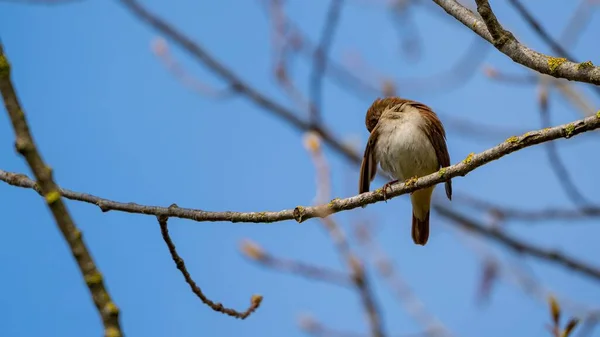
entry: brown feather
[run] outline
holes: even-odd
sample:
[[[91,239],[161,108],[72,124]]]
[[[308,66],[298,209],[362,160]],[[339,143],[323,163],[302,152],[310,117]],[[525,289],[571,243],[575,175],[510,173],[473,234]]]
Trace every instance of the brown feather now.
[[[369,191],[370,187],[370,183],[375,177],[377,170],[377,163],[374,156],[374,147],[377,140],[378,132],[376,127],[371,134],[367,143],[363,157],[361,165],[359,183],[359,194]]]
[[[372,104],[367,111],[365,119],[365,125],[368,131],[371,133],[376,126],[384,110],[392,106],[397,105],[408,102],[412,102],[407,100],[396,97],[388,97],[384,98],[377,98]]]
[[[450,158],[446,143],[446,136],[444,127],[436,114],[427,106],[421,103],[411,101],[410,104],[420,110],[427,123],[422,128],[423,132],[425,133],[433,146],[435,150],[438,161],[441,168],[450,166]],[[452,194],[452,184],[450,179],[445,184],[445,189],[448,200],[451,200]]]
[[[367,111],[365,119],[365,125],[368,131],[371,133],[377,124],[382,112],[386,105],[382,105],[382,98],[377,98],[372,104]]]
[[[425,219],[421,220],[416,217],[413,212],[412,218],[412,222],[411,235],[414,243],[420,245],[424,246],[427,242],[429,237],[429,222],[430,214],[431,213],[427,212]]]

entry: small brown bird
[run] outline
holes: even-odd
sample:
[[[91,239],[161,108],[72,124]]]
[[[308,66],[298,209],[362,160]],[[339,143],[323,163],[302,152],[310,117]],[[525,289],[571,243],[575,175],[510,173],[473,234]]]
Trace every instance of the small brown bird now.
[[[446,143],[446,137],[444,127],[435,113],[427,106],[421,103],[396,97],[377,98],[367,111],[365,123],[370,134],[362,162],[359,181],[359,194],[369,191],[370,182],[375,178],[378,162],[383,171],[389,174],[397,180],[388,183],[383,186],[384,199],[386,190],[390,185],[400,180],[405,181],[410,178],[426,176],[437,171],[442,167],[450,166],[450,159]],[[411,233],[414,244],[425,245],[429,237],[429,224],[431,197],[435,186],[411,192],[412,214],[412,228]],[[451,201],[452,191],[451,180],[445,182],[446,195]]]

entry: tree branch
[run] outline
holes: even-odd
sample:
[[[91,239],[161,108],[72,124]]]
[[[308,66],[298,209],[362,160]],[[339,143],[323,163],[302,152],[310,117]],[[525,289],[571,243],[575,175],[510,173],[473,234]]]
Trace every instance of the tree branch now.
[[[511,33],[505,30],[499,22],[496,17],[492,10],[488,0],[475,0],[477,7],[477,11],[481,16],[492,38],[493,44],[498,47],[502,45],[505,39],[514,38]]]
[[[593,84],[600,85],[600,67],[594,66],[590,61],[581,63],[576,63],[569,61],[565,58],[557,58],[545,55],[529,48],[522,44],[508,31],[503,29],[495,17],[487,0],[477,0],[478,10],[485,22],[483,22],[469,10],[455,0],[432,0],[438,5],[444,9],[448,14],[452,16],[483,38],[494,45],[499,51],[511,58],[515,62],[540,73],[559,78]]]
[[[167,208],[162,207],[138,205],[133,203],[121,203],[85,194],[62,189],[58,191],[66,198],[97,204],[103,211],[118,210],[132,213],[151,214],[158,216],[185,218],[201,222],[206,221],[220,221],[266,223],[295,219],[299,223],[315,217],[323,218],[337,212],[356,208],[383,200],[381,189],[344,199],[335,199],[327,204],[309,207],[299,206],[295,208],[276,212],[209,212],[201,210],[180,208],[174,204]],[[458,176],[462,176],[487,163],[524,148],[563,137],[569,138],[587,131],[600,128],[600,112],[593,116],[567,124],[541,130],[529,132],[519,137],[511,137],[499,145],[478,154],[471,154],[464,160],[456,165],[450,166],[430,175],[418,179],[392,185],[388,193],[388,198],[394,197],[428,187]],[[565,258],[554,252],[545,253],[540,248],[530,247],[523,243],[495,231],[488,231],[474,223],[473,227],[486,237],[498,240],[513,249],[566,266],[590,276],[600,279],[600,271],[569,258]],[[39,192],[43,191],[36,183],[22,174],[9,173],[0,170],[0,179],[14,186],[32,188]],[[462,216],[439,205],[433,204],[434,208],[443,216],[450,219],[458,219]]]
[[[132,213],[182,218],[202,222],[228,221],[230,222],[269,223],[288,220],[295,220],[300,223],[312,218],[322,218],[335,213],[360,207],[370,204],[383,201],[383,195],[381,189],[342,199],[337,198],[326,204],[314,206],[298,206],[293,209],[279,211],[257,212],[237,212],[233,211],[215,212],[186,208],[181,208],[174,204],[169,207],[151,206],[113,201],[88,194],[61,189],[60,193],[66,198],[98,205],[104,212],[114,210]],[[600,128],[600,113],[590,117],[550,128],[528,132],[518,137],[511,137],[502,143],[478,154],[471,154],[461,162],[416,180],[393,184],[388,190],[387,195],[389,199],[440,183],[458,176],[464,176],[477,168],[490,162],[527,147],[561,138],[570,138],[588,131]],[[12,173],[0,170],[0,180],[14,186],[34,189],[39,192],[37,185],[25,175]]]
[[[67,243],[91,294],[95,305],[101,317],[104,327],[104,336],[109,337],[119,337],[123,335],[119,320],[119,310],[106,289],[103,278],[82,238],[82,234],[71,217],[66,206],[61,198],[61,194],[52,176],[52,169],[44,162],[31,134],[26,118],[12,83],[10,65],[4,53],[3,47],[0,42],[0,92],[3,98],[5,107],[14,128],[16,139],[15,145],[18,152],[23,156],[33,173],[37,181],[37,191],[42,195],[54,218],[58,227]]]
[[[168,217],[164,216],[159,216],[157,217],[160,227],[162,236],[169,250],[171,256],[176,265],[177,269],[179,269],[194,294],[205,304],[215,311],[223,313],[236,318],[243,319],[247,318],[250,315],[259,307],[262,301],[262,296],[258,295],[253,295],[251,298],[251,305],[243,312],[236,311],[236,310],[224,307],[221,303],[216,303],[206,297],[200,288],[191,277],[186,267],[183,259],[178,254],[175,246],[169,235],[167,221],[168,223]]]
[[[538,36],[556,53],[561,57],[564,57],[573,61],[574,62],[578,62],[574,56],[569,53],[566,49],[562,47],[560,43],[554,39],[552,37],[542,26],[535,18],[532,14],[523,4],[520,0],[509,0],[508,2],[516,9],[523,18],[531,27]],[[595,92],[600,95],[600,87],[593,87]]]

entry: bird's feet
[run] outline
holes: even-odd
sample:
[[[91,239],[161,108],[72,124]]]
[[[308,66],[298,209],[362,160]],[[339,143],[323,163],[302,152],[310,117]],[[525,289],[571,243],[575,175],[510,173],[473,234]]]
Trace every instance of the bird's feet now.
[[[387,189],[392,187],[391,186],[391,185],[398,182],[398,180],[394,180],[394,181],[389,182],[384,185],[382,189],[382,194],[385,202],[387,203]]]
[[[414,185],[418,179],[420,177],[416,176],[413,176],[405,181],[405,185],[408,186]],[[414,191],[409,193],[412,195],[414,192]]]

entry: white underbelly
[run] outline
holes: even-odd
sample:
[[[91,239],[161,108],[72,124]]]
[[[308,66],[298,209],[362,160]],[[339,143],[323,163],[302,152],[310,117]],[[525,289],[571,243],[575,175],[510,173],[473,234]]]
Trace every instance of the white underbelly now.
[[[381,128],[381,134],[377,142],[376,151],[376,157],[383,171],[402,181],[416,176],[421,177],[432,173],[438,170],[439,166],[435,151],[426,134],[421,131],[419,127],[412,124],[402,123],[398,122],[388,126]]]

